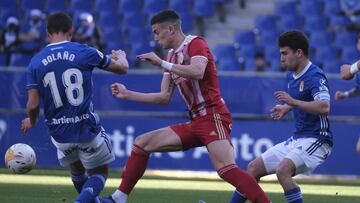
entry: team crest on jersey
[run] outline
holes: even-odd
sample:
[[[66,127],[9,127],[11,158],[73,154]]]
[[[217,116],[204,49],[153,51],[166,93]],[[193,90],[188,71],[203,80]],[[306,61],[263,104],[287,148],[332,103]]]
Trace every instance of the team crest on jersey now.
[[[303,79],[300,83],[299,90],[301,92],[303,92],[304,88],[304,82]]]

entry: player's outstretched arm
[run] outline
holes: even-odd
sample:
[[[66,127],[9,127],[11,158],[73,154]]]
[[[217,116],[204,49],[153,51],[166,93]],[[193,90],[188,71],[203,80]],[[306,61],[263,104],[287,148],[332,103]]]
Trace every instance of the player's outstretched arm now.
[[[330,109],[330,104],[329,100],[325,100],[305,101],[297,100],[293,98],[287,93],[283,91],[278,91],[274,93],[274,94],[277,101],[282,102],[289,105],[290,106],[298,108],[303,111],[314,114],[319,115],[326,115],[329,113]]]
[[[155,53],[151,52],[143,54],[136,56],[141,60],[149,61],[152,64],[163,68],[168,71],[172,72],[182,77],[190,79],[200,80],[203,78],[207,64],[208,61],[206,57],[196,56],[197,57],[192,57],[189,65],[185,65],[175,64],[160,59]]]
[[[355,87],[348,91],[336,91],[335,95],[334,96],[335,100],[340,100],[353,97],[356,97],[360,95],[360,89],[357,87]]]
[[[174,89],[174,85],[170,77],[169,73],[164,73],[164,74],[161,85],[161,91],[157,93],[144,93],[132,91],[127,89],[126,86],[120,83],[115,83],[111,85],[111,89],[112,93],[113,96],[122,99],[127,99],[129,100],[141,102],[155,104],[168,104],[170,101],[173,94]]]
[[[112,50],[111,57],[111,61],[108,68],[104,70],[120,74],[125,74],[128,72],[129,66],[128,62],[126,58],[126,54],[124,51],[120,50]]]
[[[29,89],[28,92],[28,96],[27,109],[28,117],[23,120],[22,123],[21,128],[21,132],[25,134],[31,128],[35,125],[40,111],[40,98],[39,93],[37,89]]]
[[[357,72],[359,72],[358,62],[355,62],[355,63],[351,65],[345,64],[343,64],[340,68],[340,74],[342,79],[344,80],[348,80],[352,79]]]

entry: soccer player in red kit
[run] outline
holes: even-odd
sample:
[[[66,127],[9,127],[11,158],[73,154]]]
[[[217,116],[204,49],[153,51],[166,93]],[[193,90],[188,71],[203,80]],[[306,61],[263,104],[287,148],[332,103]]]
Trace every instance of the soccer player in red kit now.
[[[207,43],[203,38],[189,35],[185,36],[181,29],[181,20],[175,11],[165,10],[160,12],[151,19],[152,30],[156,41],[164,48],[169,50],[166,61],[161,59],[153,52],[142,54],[137,57],[141,60],[145,60],[164,69],[160,93],[142,93],[129,90],[122,84],[116,83],[111,86],[113,97],[154,104],[169,104],[176,85],[189,110],[190,122],[177,124],[166,127],[142,134],[135,139],[130,156],[127,161],[122,174],[122,181],[119,187],[110,197],[102,201],[107,202],[125,203],[130,193],[137,182],[142,176],[146,168],[150,153],[159,152],[179,151],[201,146],[206,146],[212,162],[220,177],[232,185],[252,202],[265,203],[270,202],[261,188],[253,177],[238,167],[235,162],[234,153],[230,138],[232,119],[231,115],[220,93],[217,74],[213,58]]]

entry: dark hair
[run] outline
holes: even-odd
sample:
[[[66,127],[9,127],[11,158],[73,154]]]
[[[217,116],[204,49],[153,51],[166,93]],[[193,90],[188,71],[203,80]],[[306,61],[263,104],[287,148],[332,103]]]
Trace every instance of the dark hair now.
[[[301,49],[306,57],[307,55],[308,57],[309,47],[309,41],[305,34],[302,31],[298,30],[291,30],[281,34],[278,39],[278,45],[280,48],[284,47],[288,47],[293,50],[295,51],[299,49]]]
[[[63,33],[69,32],[72,28],[72,21],[71,17],[67,14],[63,12],[57,12],[59,13],[55,13],[49,16],[47,20],[47,32],[51,34],[56,33],[62,32]]]
[[[161,11],[154,16],[152,17],[151,21],[151,25],[157,24],[158,23],[169,22],[173,22],[180,21],[180,18],[176,12],[172,10],[165,10]]]

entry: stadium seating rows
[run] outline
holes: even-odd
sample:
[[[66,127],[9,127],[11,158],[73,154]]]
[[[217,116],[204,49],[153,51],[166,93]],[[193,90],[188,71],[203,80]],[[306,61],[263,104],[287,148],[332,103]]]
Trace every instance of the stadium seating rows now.
[[[266,61],[270,66],[269,71],[279,71],[279,53],[276,43],[277,36],[283,31],[290,29],[302,29],[308,34],[311,44],[310,58],[314,62],[324,67],[327,72],[338,72],[338,68],[333,64],[352,63],[360,55],[356,48],[357,33],[350,33],[344,30],[349,23],[347,18],[336,14],[339,10],[339,0],[277,0],[275,6],[275,15],[267,15],[257,16],[253,30],[241,30],[234,33],[234,44],[219,44],[215,47],[214,54],[219,70],[254,70],[254,60],[257,53],[263,53]],[[73,17],[77,25],[80,13],[85,11],[93,14],[98,25],[103,33],[103,39],[106,44],[105,54],[112,49],[119,48],[128,50],[128,59],[132,65],[138,53],[153,50],[155,43],[151,42],[152,36],[149,21],[154,14],[160,10],[170,8],[176,10],[183,19],[183,31],[188,32],[194,29],[194,22],[197,17],[212,17],[215,13],[216,3],[226,3],[232,0],[91,0],[87,1],[77,0],[60,1],[56,0],[1,0],[0,5],[0,28],[5,25],[7,17],[14,16],[24,20],[32,8],[36,8],[44,11],[48,14],[58,11],[68,11]],[[30,56],[18,54],[11,61],[11,65],[27,65]],[[0,59],[4,58],[3,54],[0,54]],[[0,60],[2,66],[4,60]]]

